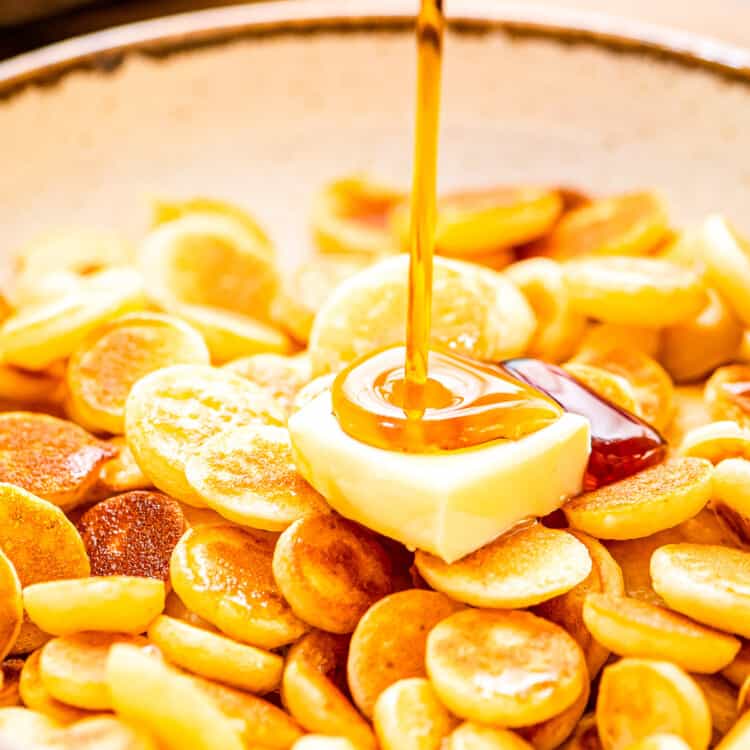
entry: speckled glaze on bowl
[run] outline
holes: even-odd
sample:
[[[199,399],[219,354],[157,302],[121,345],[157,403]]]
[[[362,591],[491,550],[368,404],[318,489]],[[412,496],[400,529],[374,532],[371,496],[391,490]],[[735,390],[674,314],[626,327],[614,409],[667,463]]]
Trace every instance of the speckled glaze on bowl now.
[[[408,184],[411,156],[414,49],[411,31],[416,0],[310,0],[242,6],[196,13],[128,26],[68,42],[0,64],[0,138],[3,151],[0,188],[1,254],[46,227],[87,224],[119,227],[135,236],[146,224],[148,195],[216,195],[240,201],[266,224],[288,262],[295,262],[308,248],[307,220],[312,193],[330,176],[362,169]],[[516,182],[566,183],[604,192],[647,186],[660,188],[671,203],[676,222],[686,222],[718,209],[750,231],[750,54],[738,48],[636,24],[616,23],[606,18],[470,0],[450,4],[453,18],[447,40],[440,162],[441,188]]]

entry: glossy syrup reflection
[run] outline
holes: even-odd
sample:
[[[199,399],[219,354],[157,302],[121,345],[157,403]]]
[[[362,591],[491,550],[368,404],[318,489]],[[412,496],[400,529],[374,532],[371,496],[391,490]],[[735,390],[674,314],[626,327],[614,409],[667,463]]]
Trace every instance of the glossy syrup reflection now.
[[[584,489],[589,490],[623,479],[660,462],[665,458],[667,443],[656,429],[636,416],[621,409],[595,393],[559,367],[532,358],[520,358],[505,362],[501,365],[507,373],[521,379],[534,388],[546,393],[568,412],[585,417],[591,425],[591,452],[584,480]]]
[[[360,441],[380,448],[410,452],[423,452],[459,449],[498,439],[518,439],[556,421],[563,413],[562,408],[552,399],[495,366],[447,353],[431,351],[428,359],[429,375],[423,387],[422,408],[420,418],[414,418],[407,408],[407,387],[404,376],[404,346],[385,349],[355,363],[339,374],[333,387],[333,409],[343,430]]]

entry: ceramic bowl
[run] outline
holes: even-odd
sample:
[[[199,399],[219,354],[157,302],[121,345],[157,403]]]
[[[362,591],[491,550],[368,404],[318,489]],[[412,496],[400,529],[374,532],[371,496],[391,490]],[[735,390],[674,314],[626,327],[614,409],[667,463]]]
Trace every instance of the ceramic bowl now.
[[[80,224],[118,227],[136,236],[146,224],[149,195],[204,195],[232,198],[247,207],[267,226],[289,263],[307,251],[310,198],[325,179],[347,172],[368,171],[407,185],[411,162],[415,52],[412,34],[415,0],[309,0],[248,5],[194,13],[119,28],[70,41],[0,64],[0,143],[4,144],[0,184],[1,253],[48,228]],[[671,204],[676,223],[689,222],[711,211],[722,211],[750,231],[750,53],[676,32],[589,15],[468,0],[451,4],[453,16],[447,36],[439,173],[442,189],[498,183],[547,182],[606,192],[649,186],[660,188]]]

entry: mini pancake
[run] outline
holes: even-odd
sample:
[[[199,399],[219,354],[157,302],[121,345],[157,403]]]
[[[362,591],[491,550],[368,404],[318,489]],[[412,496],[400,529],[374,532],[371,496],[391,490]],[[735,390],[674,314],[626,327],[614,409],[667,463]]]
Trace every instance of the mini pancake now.
[[[244,526],[272,531],[281,531],[297,519],[329,511],[324,499],[298,472],[294,462],[288,429],[273,425],[254,425],[225,431],[206,441],[185,464],[186,479],[195,495],[204,503],[227,519]]]
[[[78,426],[70,422],[42,414],[27,412],[7,412],[0,415],[0,481],[16,485],[67,510],[71,509],[81,502],[96,481],[101,467],[117,453],[109,444],[95,438]]]
[[[41,650],[36,650],[27,658],[21,671],[19,682],[19,690],[20,696],[25,706],[42,714],[57,723],[66,725],[87,717],[91,716],[90,712],[64,703],[54,698],[49,692],[41,679],[40,666]]]
[[[676,382],[691,382],[711,374],[714,369],[731,361],[737,357],[743,338],[743,326],[728,305],[715,289],[707,288],[708,300],[706,306],[695,318],[665,329],[662,333],[659,359]]]
[[[6,657],[15,643],[20,632],[23,619],[23,604],[21,594],[21,584],[17,573],[13,564],[0,548],[0,662]],[[0,680],[0,688],[3,684]]]
[[[269,353],[262,353],[239,358],[226,363],[223,367],[251,381],[268,392],[280,406],[288,416],[291,412],[295,396],[312,378],[311,363],[306,353],[291,356]]]
[[[661,546],[685,541],[683,536],[677,528],[673,528],[642,538],[629,540],[607,541],[607,549],[622,571],[626,595],[631,597],[664,607],[665,601],[653,590],[650,572],[650,563],[653,552]],[[608,593],[618,594],[613,591]]]
[[[535,750],[557,750],[574,731],[585,711],[590,697],[591,688],[589,682],[585,681],[584,688],[578,699],[568,708],[559,714],[541,723],[517,729],[518,734],[531,744]]]
[[[123,436],[118,436],[110,439],[108,443],[117,451],[117,455],[104,463],[101,468],[98,479],[89,492],[86,501],[94,501],[106,499],[118,494],[135,490],[145,490],[154,488],[152,482],[143,474]]]
[[[705,265],[705,272],[707,280],[722,296],[745,326],[750,325],[750,307],[748,303],[747,290],[750,284],[750,264],[747,240],[739,235],[726,219],[722,215],[714,214],[706,218],[699,229],[697,238],[698,260]]]
[[[571,362],[563,366],[567,372],[598,395],[622,409],[635,415],[640,415],[640,409],[633,386],[625,377],[595,366],[576,362]]]
[[[596,540],[580,532],[571,532],[587,549],[592,562],[591,572],[584,580],[569,591],[559,596],[537,605],[534,609],[535,613],[562,627],[577,641],[585,654],[589,675],[593,679],[606,661],[610,652],[595,640],[583,622],[582,610],[586,596],[590,593],[605,593],[617,596],[624,593],[623,575],[621,569],[604,546]],[[647,569],[648,559],[645,564]]]
[[[527,612],[494,610],[466,610],[452,615],[436,625],[427,638],[426,663],[428,675],[440,699],[453,713],[466,719],[509,727],[524,727],[546,721],[570,707],[581,695],[588,677],[584,655],[575,640],[557,625]]]
[[[352,175],[338,178],[324,185],[314,199],[311,220],[314,242],[322,252],[370,256],[396,252],[398,248],[397,238],[392,237],[388,225],[389,214],[407,197],[403,191],[364,175]]]
[[[107,230],[78,227],[48,231],[35,237],[14,252],[14,265],[18,275],[14,281],[14,287],[23,291],[27,286],[32,286],[41,275],[57,271],[65,271],[83,277],[106,268],[128,265],[133,261],[135,250],[130,242],[117,233]]]
[[[13,287],[9,292],[13,304],[16,309],[43,304],[78,292],[84,287],[85,277],[71,270],[52,270],[42,272],[32,279],[24,279],[21,274],[14,279]],[[5,306],[3,305],[2,310],[5,314]]]
[[[601,539],[629,539],[646,536],[674,526],[697,514],[711,498],[713,466],[704,459],[683,457],[670,459],[661,464],[649,468],[627,478],[574,498],[562,507],[571,526]]]
[[[101,715],[81,720],[67,727],[54,731],[44,745],[45,750],[158,750],[156,743],[150,735],[133,725],[113,716]]]
[[[40,679],[44,687],[52,697],[68,705],[87,710],[111,710],[111,702],[106,681],[106,663],[110,648],[116,643],[131,643],[138,646],[147,644],[143,638],[114,633],[79,632],[74,634],[51,639],[41,650],[38,665]]]
[[[371,255],[360,256],[343,252],[314,254],[283,279],[281,291],[274,301],[272,307],[273,318],[290,336],[302,345],[307,344],[316,315],[338,285],[373,263]]]
[[[302,734],[302,729],[292,717],[276,705],[245,691],[238,690],[216,682],[192,675],[186,675],[194,686],[198,688],[218,709],[236,725],[246,746],[250,748],[258,747],[264,750],[288,750]]]
[[[432,315],[432,344],[475,359],[494,361],[524,354],[537,326],[533,310],[519,289],[506,276],[478,266],[454,259],[435,258]],[[348,363],[377,349],[403,342],[407,300],[408,257],[400,255],[368,267],[339,285],[319,311],[310,334],[309,350],[315,376],[337,371]]]
[[[563,209],[563,199],[558,191],[542,187],[528,186],[494,186],[485,188],[463,191],[441,196],[437,206],[437,220],[435,230],[435,247],[438,254],[456,257],[477,257],[494,253],[501,248],[508,248],[536,240],[552,228]],[[395,226],[404,221],[402,212],[395,212],[392,221]],[[408,233],[403,237],[402,248],[408,245]]]
[[[92,575],[99,576],[121,575],[126,576],[142,576],[169,581],[169,563],[173,549],[187,528],[187,523],[180,506],[176,501],[161,493],[145,491],[134,491],[112,497],[96,504],[84,513],[77,525],[90,559]]]
[[[668,660],[690,672],[715,673],[730,664],[741,647],[739,640],[726,634],[702,626],[688,618],[658,606],[626,597],[618,597],[592,593],[586,597],[583,612],[584,624],[597,640],[610,650],[619,655]]]
[[[264,648],[275,648],[295,641],[307,631],[308,625],[296,617],[282,596],[273,578],[272,561],[276,537],[268,532],[240,528],[226,524],[196,526],[185,533],[174,549],[171,562],[171,579],[174,589],[189,609],[237,640]]]
[[[447,564],[435,556],[420,550],[416,553],[415,564],[423,578],[435,589],[459,601],[479,607],[502,608],[521,608],[534,605],[565,593],[584,580],[591,573],[592,563],[587,548],[574,536],[563,530],[547,528],[538,522],[519,526],[455,563]]]
[[[283,666],[283,657],[248,645],[238,643],[222,635],[205,630],[168,616],[160,615],[149,625],[148,636],[170,662],[193,673],[232,686],[255,693],[268,693],[280,685]]]
[[[677,666],[668,662],[648,659],[626,658],[606,668],[602,674],[596,708],[597,725],[604,750],[628,750],[635,743],[659,732],[676,734],[686,740],[691,750],[707,750],[711,736],[711,718],[706,700],[701,690],[692,678]]]
[[[410,678],[393,683],[381,693],[376,702],[374,712],[374,727],[381,750],[440,750],[443,746],[443,741],[454,728],[458,722],[443,705],[439,700],[428,680],[424,678]]]
[[[141,244],[138,261],[146,283],[149,297],[167,309],[175,303],[210,306],[267,320],[270,303],[278,289],[278,277],[271,247],[267,238],[248,228],[247,223],[227,214],[206,211],[188,213],[158,226],[149,233]]]
[[[715,465],[725,460],[750,458],[750,430],[744,428],[729,419],[700,426],[688,432],[683,438],[679,451],[681,455],[704,458]]]
[[[565,280],[573,309],[588,317],[612,323],[652,327],[665,327],[682,323],[698,315],[709,301],[700,276],[689,269],[660,259],[611,256],[567,261],[565,265]]]
[[[675,389],[669,375],[657,361],[637,347],[609,342],[603,337],[598,345],[585,345],[574,358],[573,362],[595,366],[623,377],[632,384],[641,417],[658,429],[664,429],[671,422],[675,409]]]
[[[0,708],[0,740],[13,746],[34,747],[46,747],[47,741],[54,731],[60,727],[60,723],[39,712],[27,708],[15,707]]]
[[[240,313],[202,305],[180,304],[169,307],[170,311],[194,328],[202,335],[207,345],[213,362],[217,364],[225,363],[252,354],[265,353],[286,354],[294,348],[288,336],[277,328],[267,323]]]
[[[80,285],[64,295],[22,308],[5,320],[0,327],[0,346],[6,363],[29,370],[42,371],[59,361],[69,357],[95,328],[126,313],[144,309],[146,302],[143,292],[143,280],[137,271],[127,268],[119,268],[96,273],[82,280]]]
[[[593,200],[566,213],[548,236],[539,243],[537,251],[554,258],[567,258],[580,255],[643,255],[655,249],[668,233],[668,215],[661,198],[653,192],[638,192]]]
[[[722,736],[728,732],[735,723],[740,713],[738,709],[738,692],[734,686],[723,677],[716,675],[709,675],[693,674],[692,677],[701,689],[708,704],[713,726],[716,733]]]
[[[283,415],[263,391],[234,373],[201,365],[175,365],[152,373],[139,380],[132,389],[126,403],[126,433],[128,444],[138,464],[155,486],[180,501],[199,505],[203,504],[185,478],[185,464],[206,439],[222,431],[258,423],[281,423]]]
[[[164,608],[165,594],[164,581],[149,578],[122,576],[109,576],[52,581],[25,586],[23,593],[24,606],[31,620],[45,632],[55,635],[67,635],[81,631],[117,632],[135,634],[144,632],[150,623]]]
[[[713,490],[713,500],[712,504],[718,521],[728,525],[733,533],[742,542],[747,543],[750,536],[750,461],[743,458],[728,458],[719,463],[714,473]]]
[[[158,659],[144,653],[133,645],[117,644],[111,648],[107,663],[106,673],[113,706],[118,716],[146,729],[162,744],[169,749],[186,748],[193,750],[244,750],[239,727],[233,722],[187,677],[183,676]]]
[[[25,662],[22,659],[12,658],[4,661],[0,666],[2,677],[0,681],[0,708],[16,706],[20,705],[21,701],[19,689],[20,675]]]
[[[346,737],[357,747],[363,750],[375,750],[376,744],[371,728],[341,691],[344,686],[344,670],[347,659],[347,639],[343,636],[315,631],[301,638],[290,650],[287,656],[282,683],[282,699],[285,706],[294,718],[308,731]]]
[[[242,207],[230,202],[219,199],[202,196],[197,196],[179,200],[157,197],[152,202],[152,222],[154,227],[159,226],[183,217],[196,214],[205,215],[217,215],[221,217],[227,217],[242,225],[243,229],[256,242],[256,249],[270,259],[274,257],[275,251],[270,239],[263,229],[251,215]]]
[[[453,613],[463,609],[462,605],[437,592],[420,589],[410,589],[389,595],[376,603],[363,615],[352,636],[347,665],[348,685],[355,703],[365,716],[372,717],[374,706],[378,696],[390,685],[401,679],[426,676],[425,657],[427,635],[436,624]]]
[[[706,266],[701,246],[700,229],[695,226],[691,226],[681,230],[671,230],[669,235],[654,252],[655,256],[695,270],[705,278],[706,272]]]
[[[442,750],[534,750],[533,746],[514,733],[508,730],[486,726],[472,722],[464,722],[443,741]]]
[[[316,627],[334,633],[350,633],[354,630],[361,618],[371,605],[391,592],[393,587],[391,562],[385,550],[374,534],[362,526],[333,514],[307,516],[296,521],[279,537],[273,556],[273,572],[277,585],[297,616]]]
[[[209,353],[201,334],[178,318],[161,314],[143,312],[120,317],[94,331],[72,355],[67,365],[66,380],[73,411],[90,429],[117,434],[124,433],[124,415],[126,399],[134,383],[146,374],[167,366],[178,364],[209,364]]]
[[[721,546],[683,543],[666,545],[656,550],[652,556],[650,568],[654,588],[664,599],[670,608],[682,613],[695,620],[725,631],[750,637],[750,553]]]
[[[507,269],[506,274],[521,290],[532,307],[537,319],[537,328],[528,348],[528,355],[553,362],[560,362],[573,355],[585,332],[586,320],[582,315],[572,310],[565,285],[562,265],[548,258],[530,258],[513,264]]]
[[[742,364],[736,364],[717,368],[705,383],[704,396],[709,413],[714,420],[730,420],[735,422],[742,428],[750,428],[750,401],[745,395],[745,389],[750,387],[750,365]]]
[[[0,483],[0,547],[14,567],[22,587],[43,581],[88,576],[91,571],[84,545],[76,529],[59,508],[14,485]],[[28,653],[44,643],[47,637],[27,619],[22,626],[18,639],[11,649],[13,653]]]

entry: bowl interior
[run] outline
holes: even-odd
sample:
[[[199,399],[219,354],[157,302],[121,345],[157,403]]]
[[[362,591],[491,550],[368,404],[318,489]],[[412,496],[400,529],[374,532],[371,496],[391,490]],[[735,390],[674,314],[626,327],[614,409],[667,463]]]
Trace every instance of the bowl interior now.
[[[81,224],[119,227],[135,236],[146,225],[149,195],[211,195],[239,200],[266,225],[290,263],[306,252],[309,245],[307,222],[312,194],[328,177],[362,169],[407,185],[411,159],[415,51],[409,31],[362,29],[274,33],[152,58],[133,53],[113,72],[75,71],[51,86],[28,88],[0,103],[0,140],[5,146],[0,192],[3,233],[1,253],[47,228]],[[439,172],[442,189],[498,183],[539,182],[564,183],[604,192],[651,186],[661,189],[671,204],[676,223],[690,222],[713,210],[724,212],[749,231],[750,153],[745,141],[750,128],[750,84],[667,60],[592,44],[568,44],[552,38],[517,38],[498,32],[451,31],[447,37]]]

